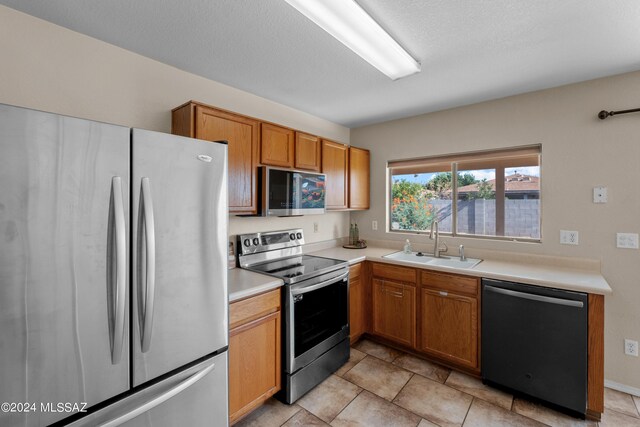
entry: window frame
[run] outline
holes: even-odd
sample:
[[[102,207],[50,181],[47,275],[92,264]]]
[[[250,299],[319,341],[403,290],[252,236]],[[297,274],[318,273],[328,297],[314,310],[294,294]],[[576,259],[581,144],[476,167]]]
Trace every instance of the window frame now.
[[[423,173],[427,170],[435,171],[447,163],[450,169],[437,172],[451,173],[452,197],[452,205],[451,232],[439,232],[444,236],[477,239],[531,243],[542,243],[543,227],[542,206],[543,202],[542,167],[542,144],[524,146],[471,152],[455,153],[451,154],[413,159],[387,161],[386,171],[387,175],[386,202],[386,232],[402,234],[429,234],[430,230],[400,230],[392,229],[391,224],[392,213],[391,208],[394,168],[401,170],[406,167],[407,173]],[[521,166],[516,159],[526,156],[537,156],[538,166],[540,170],[539,207],[539,238],[492,235],[458,233],[458,170],[489,169],[495,169],[496,192],[496,235],[500,229],[504,232],[506,226],[505,209],[506,205],[505,188],[505,169]],[[459,165],[463,165],[464,169],[459,169]]]

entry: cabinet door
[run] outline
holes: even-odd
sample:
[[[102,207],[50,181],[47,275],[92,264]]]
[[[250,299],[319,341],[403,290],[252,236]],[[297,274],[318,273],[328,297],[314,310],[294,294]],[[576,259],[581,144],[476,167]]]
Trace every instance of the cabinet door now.
[[[455,294],[447,291],[425,288],[421,288],[421,331],[420,350],[464,367],[478,369],[478,307],[477,298]]]
[[[349,291],[349,306],[350,314],[349,318],[351,343],[357,341],[364,331],[364,317],[365,313],[364,286],[362,282],[360,274],[361,270],[361,264],[356,264],[350,268]]]
[[[370,154],[369,150],[353,147],[349,147],[349,209],[369,209],[370,205]]]
[[[295,168],[320,172],[321,158],[321,148],[320,141],[318,137],[300,132],[295,132]]]
[[[281,346],[280,329],[280,311],[258,319],[230,331],[229,344],[229,411],[231,424],[254,409],[280,389],[281,381],[281,373],[280,350]]]
[[[411,347],[415,347],[415,321],[416,315],[415,292],[415,288],[412,286],[385,280],[373,279],[373,333]]]
[[[286,128],[266,123],[262,123],[261,146],[261,164],[289,168],[293,168],[294,162],[294,131]]]
[[[326,209],[348,209],[348,146],[323,139],[322,146],[322,171],[326,176]]]
[[[260,131],[259,122],[249,118],[214,109],[196,105],[196,113],[195,138],[212,141],[217,140],[226,140],[228,144],[228,189],[229,211],[236,213],[257,213],[257,173],[258,147]]]

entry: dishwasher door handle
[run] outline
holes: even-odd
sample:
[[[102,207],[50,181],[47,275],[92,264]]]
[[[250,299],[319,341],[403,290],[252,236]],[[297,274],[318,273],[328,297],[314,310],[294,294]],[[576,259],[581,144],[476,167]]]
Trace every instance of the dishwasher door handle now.
[[[516,291],[495,287],[489,285],[485,285],[485,290],[495,293],[502,294],[514,297],[519,298],[542,302],[552,304],[581,308],[585,307],[582,301],[569,300],[565,299],[551,297],[528,293]]]

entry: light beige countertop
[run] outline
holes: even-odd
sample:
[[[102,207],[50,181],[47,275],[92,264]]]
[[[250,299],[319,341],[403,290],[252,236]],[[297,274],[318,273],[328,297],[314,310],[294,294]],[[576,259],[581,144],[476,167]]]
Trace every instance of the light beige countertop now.
[[[339,246],[308,253],[313,255],[344,260],[352,264],[358,263],[366,260],[393,264],[472,276],[497,279],[575,291],[604,295],[611,294],[612,290],[607,282],[598,269],[586,263],[582,268],[568,262],[569,266],[558,265],[558,261],[550,262],[548,257],[538,256],[527,256],[530,262],[511,259],[485,259],[473,268],[463,269],[441,266],[435,266],[405,261],[387,259],[382,256],[399,251],[395,249],[378,247],[370,247],[363,249],[346,249]]]
[[[239,268],[228,270],[228,285],[229,303],[278,288],[283,285],[283,281],[277,278],[253,272]]]
[[[383,256],[397,251],[397,249],[381,247],[370,247],[363,249],[347,249],[337,246],[314,251],[308,253],[317,256],[345,260],[352,265],[365,260],[465,275],[511,281],[547,287],[604,295],[611,294],[612,290],[600,272],[596,263],[574,263],[568,259],[563,266],[562,261],[552,260],[548,257],[534,256],[527,256],[528,262],[505,255],[503,260],[499,255],[485,259],[473,268],[463,269],[441,266],[426,266],[422,264],[399,260],[383,258]],[[229,303],[275,289],[283,285],[283,280],[239,268],[228,270]]]

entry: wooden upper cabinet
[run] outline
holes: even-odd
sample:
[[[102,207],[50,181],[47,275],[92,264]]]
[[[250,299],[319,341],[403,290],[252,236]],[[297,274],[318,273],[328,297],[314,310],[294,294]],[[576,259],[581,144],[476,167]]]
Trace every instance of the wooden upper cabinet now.
[[[322,139],[322,171],[326,176],[326,209],[348,209],[348,176],[349,154],[348,146],[346,145]]]
[[[369,150],[349,146],[349,209],[369,209],[370,205],[370,154]]]
[[[294,131],[286,128],[267,123],[262,123],[261,144],[261,164],[286,168],[293,168],[294,164]]]
[[[172,110],[172,133],[185,136],[211,141],[224,140],[228,141],[228,187],[229,211],[233,213],[242,213],[253,214],[257,213],[257,176],[258,154],[260,139],[260,122],[251,118],[200,104],[190,102]]]
[[[316,136],[300,132],[295,132],[295,163],[294,165],[295,169],[301,169],[319,172],[321,169],[321,146],[320,139]]]

